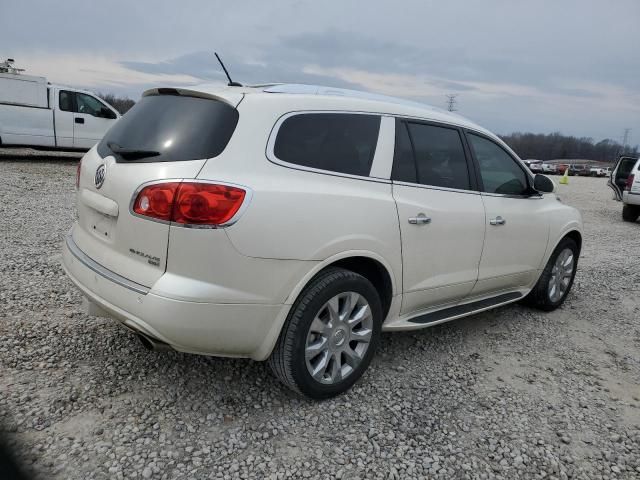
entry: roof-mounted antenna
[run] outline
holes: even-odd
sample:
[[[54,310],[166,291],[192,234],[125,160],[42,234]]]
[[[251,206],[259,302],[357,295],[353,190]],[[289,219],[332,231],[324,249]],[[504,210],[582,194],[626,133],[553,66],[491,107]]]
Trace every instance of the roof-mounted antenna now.
[[[227,86],[233,86],[242,87],[242,84],[232,81],[232,80],[225,66],[217,52],[214,52],[214,53],[216,57],[223,69],[229,81]]]

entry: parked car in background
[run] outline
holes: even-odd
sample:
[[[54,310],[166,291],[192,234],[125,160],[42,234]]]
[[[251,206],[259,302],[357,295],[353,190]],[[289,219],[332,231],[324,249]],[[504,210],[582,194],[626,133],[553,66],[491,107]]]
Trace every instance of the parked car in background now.
[[[10,62],[3,62],[0,67],[0,145],[17,145],[79,149],[88,149],[95,145],[120,116],[113,107],[90,92],[51,84],[45,78],[21,74],[18,70],[10,66]]]
[[[558,164],[557,167],[557,173],[561,175],[564,175],[566,170],[569,168],[569,164]]]
[[[556,174],[557,172],[557,165],[555,164],[546,163],[542,163],[542,173],[549,175],[552,174]]]
[[[542,165],[542,161],[526,161],[525,163],[529,169],[532,173],[542,173],[543,171]]]
[[[589,171],[590,171],[590,175],[593,176],[602,177],[607,176],[608,172],[606,168],[600,167],[591,167]]]
[[[640,216],[640,159],[628,156],[621,156],[612,170],[608,184],[614,190],[614,198],[623,203],[622,216],[624,221],[635,222]]]
[[[572,176],[586,176],[590,175],[590,172],[588,167],[584,165],[575,165],[573,164],[569,166],[569,175]]]
[[[407,101],[341,89],[301,85],[241,86],[220,87],[152,88],[82,159],[77,178],[77,219],[63,245],[63,266],[71,279],[91,302],[93,312],[114,317],[138,334],[146,346],[201,354],[266,359],[277,377],[293,390],[316,399],[334,396],[350,388],[366,370],[384,331],[416,330],[520,300],[547,312],[561,305],[572,286],[582,241],[580,212],[556,199],[554,183],[544,175],[531,175],[513,151],[494,134],[461,117]]]

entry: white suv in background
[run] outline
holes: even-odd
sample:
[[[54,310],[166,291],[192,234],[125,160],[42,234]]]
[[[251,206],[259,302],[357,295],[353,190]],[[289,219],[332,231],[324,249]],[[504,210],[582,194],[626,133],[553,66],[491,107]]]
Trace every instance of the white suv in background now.
[[[614,198],[619,201],[623,202],[622,216],[624,221],[635,222],[640,216],[640,159],[628,156],[621,156],[615,166],[610,176],[608,184],[614,191]]]
[[[543,175],[532,176],[518,158],[497,136],[457,115],[410,102],[357,92],[301,85],[272,85],[257,87],[222,87],[160,88],[147,91],[139,101],[82,160],[78,170],[77,219],[63,245],[63,264],[69,276],[90,301],[90,313],[112,316],[139,335],[146,346],[194,353],[267,360],[280,381],[311,398],[325,398],[346,391],[365,372],[383,331],[419,329],[520,300],[547,311],[560,306],[572,286],[582,241],[580,213],[556,199],[553,182]]]

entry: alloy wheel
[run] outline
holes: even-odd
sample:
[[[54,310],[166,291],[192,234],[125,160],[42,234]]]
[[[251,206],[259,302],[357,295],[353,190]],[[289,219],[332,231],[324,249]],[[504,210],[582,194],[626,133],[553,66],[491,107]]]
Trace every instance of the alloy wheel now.
[[[333,297],[320,308],[310,326],[305,345],[305,355],[307,370],[314,379],[323,384],[335,384],[341,381],[353,373],[365,356],[371,341],[373,330],[373,318],[370,305],[363,296],[355,292],[343,292]]]
[[[548,295],[550,300],[555,303],[559,301],[566,293],[572,278],[573,272],[575,266],[574,255],[573,251],[569,248],[564,248],[559,254],[556,259],[552,268],[551,275],[548,286]]]

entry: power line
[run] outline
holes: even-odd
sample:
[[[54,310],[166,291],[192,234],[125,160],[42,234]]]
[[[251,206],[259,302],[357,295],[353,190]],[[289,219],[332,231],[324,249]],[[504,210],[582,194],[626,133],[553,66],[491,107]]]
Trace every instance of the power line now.
[[[450,113],[451,112],[457,111],[456,106],[456,100],[457,94],[448,94],[446,95],[447,99],[447,109]]]

